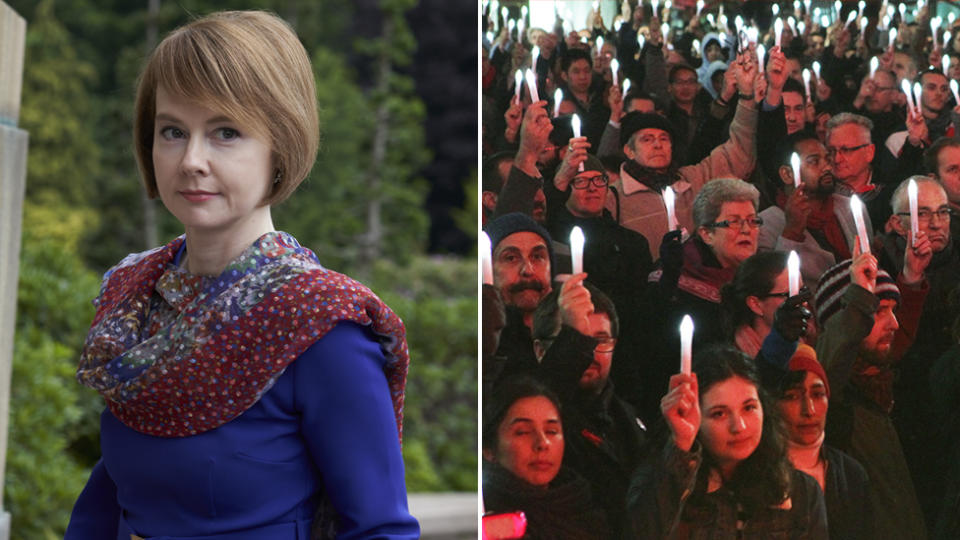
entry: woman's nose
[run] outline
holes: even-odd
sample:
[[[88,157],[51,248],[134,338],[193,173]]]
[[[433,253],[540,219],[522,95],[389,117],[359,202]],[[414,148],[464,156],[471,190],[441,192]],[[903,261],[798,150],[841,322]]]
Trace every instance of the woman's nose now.
[[[191,137],[188,141],[181,160],[181,167],[183,172],[188,175],[206,175],[209,171],[209,166],[207,158],[207,150],[202,137]]]

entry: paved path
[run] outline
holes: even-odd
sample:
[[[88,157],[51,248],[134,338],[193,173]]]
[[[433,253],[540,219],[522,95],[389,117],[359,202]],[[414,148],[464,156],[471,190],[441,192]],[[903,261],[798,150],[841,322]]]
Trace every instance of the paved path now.
[[[408,499],[411,512],[420,522],[422,538],[432,540],[461,540],[477,538],[478,506],[478,499],[476,493],[453,492],[455,493],[415,493],[409,494]]]

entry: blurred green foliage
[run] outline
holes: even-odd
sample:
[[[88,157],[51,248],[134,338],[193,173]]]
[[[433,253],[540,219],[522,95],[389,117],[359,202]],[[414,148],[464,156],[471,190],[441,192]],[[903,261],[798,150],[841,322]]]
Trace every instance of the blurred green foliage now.
[[[123,0],[6,0],[29,22],[20,126],[30,132],[27,199],[25,203],[4,503],[13,516],[12,539],[61,538],[74,502],[99,454],[99,415],[104,405],[99,395],[75,383],[74,370],[93,310],[101,272],[128,253],[144,249],[140,187],[130,145],[134,80],[145,55],[146,2],[132,4]],[[218,9],[269,9],[293,23],[314,63],[321,114],[322,148],[313,172],[295,195],[273,211],[277,226],[316,251],[325,266],[354,276],[372,287],[405,321],[412,355],[405,410],[404,452],[409,491],[476,490],[477,311],[475,262],[471,259],[433,258],[424,254],[428,218],[423,206],[427,187],[417,172],[431,159],[422,134],[427,111],[415,93],[411,78],[396,68],[408,62],[416,44],[402,17],[414,0],[381,0],[380,16],[393,22],[393,34],[377,39],[357,40],[350,29],[355,9],[350,0],[330,0],[320,3],[304,0],[188,0],[162,3],[157,20],[159,38],[191,18]],[[374,197],[382,204],[381,256],[374,261],[362,261],[354,246],[369,234],[366,212]],[[388,60],[381,84],[362,84],[357,64],[385,55]],[[370,167],[375,129],[386,129],[387,151],[379,171]],[[161,207],[159,227],[161,242],[183,231]],[[467,209],[458,224],[471,232],[477,214]],[[386,123],[375,121],[379,110],[386,111]],[[476,171],[463,181],[475,185]]]

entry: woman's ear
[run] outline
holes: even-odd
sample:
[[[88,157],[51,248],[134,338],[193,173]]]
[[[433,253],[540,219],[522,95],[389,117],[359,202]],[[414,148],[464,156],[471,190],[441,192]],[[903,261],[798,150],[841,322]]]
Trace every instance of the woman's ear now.
[[[751,295],[746,297],[745,301],[748,308],[757,316],[762,317],[763,313],[762,307],[760,303],[760,300],[757,296]]]
[[[697,227],[697,233],[700,238],[704,243],[708,245],[712,245],[712,239],[713,235],[711,229],[703,226]]]

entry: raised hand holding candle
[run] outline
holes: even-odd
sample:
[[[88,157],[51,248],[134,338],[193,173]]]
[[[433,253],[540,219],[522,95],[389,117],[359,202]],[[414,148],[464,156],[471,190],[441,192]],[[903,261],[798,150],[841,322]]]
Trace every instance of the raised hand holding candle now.
[[[690,375],[692,371],[692,339],[694,328],[692,318],[688,315],[684,315],[679,328],[681,345],[681,357],[680,370],[682,374]]]
[[[918,222],[918,217],[917,184],[913,179],[910,179],[907,188],[909,200],[909,207],[911,224],[912,241],[916,242],[918,231],[919,233]]]
[[[553,116],[556,118],[559,114],[559,109],[563,99],[563,94],[561,88],[556,88],[554,95],[554,112]]]
[[[781,19],[777,18],[774,23],[775,37],[775,46],[780,48],[781,44],[781,40],[783,28],[783,23]]]
[[[522,70],[517,69],[515,73],[515,97],[518,102],[520,99],[521,91],[524,78]]]
[[[610,67],[612,75],[612,86],[616,87],[618,84],[618,79],[619,63],[617,59],[612,59],[610,63]]]
[[[799,155],[795,151],[791,156],[791,165],[794,177],[794,185],[796,189],[800,188],[801,181],[800,170],[801,163]]]
[[[857,195],[852,195],[850,200],[851,212],[854,218],[858,234],[861,253],[870,253],[869,239],[867,233],[863,216],[864,209],[862,203]]]
[[[799,15],[800,11],[800,7],[801,3],[800,0],[794,0],[793,3],[793,12],[795,15]]]
[[[585,240],[582,230],[579,226],[574,226],[570,234],[570,246],[572,262],[572,273],[575,275],[583,272],[583,252]]]
[[[571,127],[573,132],[574,138],[579,138],[581,135],[581,120],[577,114],[573,114],[571,118]],[[578,170],[580,172],[584,172],[584,164],[582,161],[579,165]]]
[[[482,263],[482,270],[483,284],[486,284],[493,285],[492,255],[491,250],[491,242],[488,236],[485,232],[481,231],[479,239],[479,247]]]
[[[668,228],[669,231],[673,231],[677,229],[678,225],[675,213],[675,194],[671,186],[666,186],[662,192],[663,199],[667,214]]]
[[[879,64],[879,59],[875,56],[870,59],[869,65],[869,78],[873,79]]]
[[[960,105],[960,92],[958,92],[958,82],[955,80],[950,80],[950,88],[953,94],[956,103]]]
[[[537,81],[536,76],[531,69],[527,69],[525,73],[526,81],[531,98],[531,103],[536,103],[539,101],[539,97],[537,89]]]
[[[799,257],[795,251],[791,250],[789,254],[787,263],[788,269],[788,284],[789,296],[793,297],[799,294],[800,284],[800,262]]]

